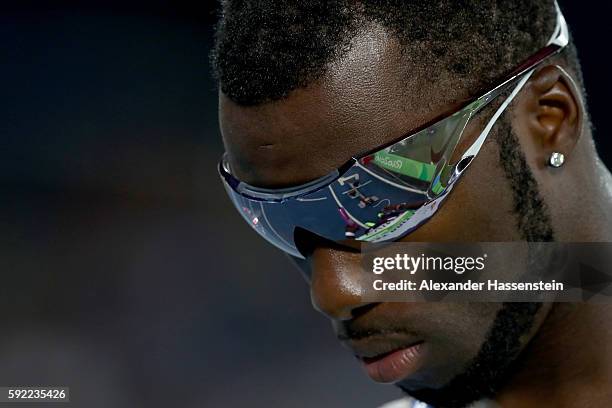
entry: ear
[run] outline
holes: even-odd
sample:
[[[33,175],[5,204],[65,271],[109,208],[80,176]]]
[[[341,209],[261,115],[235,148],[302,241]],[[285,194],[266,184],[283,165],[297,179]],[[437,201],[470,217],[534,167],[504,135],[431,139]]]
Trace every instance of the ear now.
[[[546,67],[535,73],[530,81],[529,92],[529,97],[524,100],[524,106],[520,110],[530,135],[529,146],[536,164],[540,168],[546,167],[552,154],[555,152],[564,154],[566,161],[570,159],[573,151],[582,132],[582,125],[584,113],[584,108],[580,92],[573,79],[562,67],[554,65]]]

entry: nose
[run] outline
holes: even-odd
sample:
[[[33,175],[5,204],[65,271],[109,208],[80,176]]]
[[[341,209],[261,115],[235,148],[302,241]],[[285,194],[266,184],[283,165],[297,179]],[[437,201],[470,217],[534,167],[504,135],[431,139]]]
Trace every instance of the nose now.
[[[369,304],[361,301],[363,289],[362,275],[360,263],[360,254],[329,248],[316,248],[310,258],[310,262],[312,270],[311,283],[311,299],[314,307],[329,318],[335,320],[348,320],[354,317],[357,310]]]

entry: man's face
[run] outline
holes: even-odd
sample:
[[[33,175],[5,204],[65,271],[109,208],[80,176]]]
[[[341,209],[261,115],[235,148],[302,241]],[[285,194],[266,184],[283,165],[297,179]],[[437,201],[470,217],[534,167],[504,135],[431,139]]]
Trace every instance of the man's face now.
[[[358,153],[369,150],[402,136],[408,131],[438,116],[468,96],[465,90],[453,86],[452,78],[439,73],[436,81],[429,80],[427,68],[401,54],[398,44],[380,28],[372,27],[356,37],[349,52],[330,66],[324,77],[306,88],[297,90],[282,100],[253,107],[241,107],[220,94],[220,123],[232,171],[236,177],[253,185],[272,188],[298,185],[325,175]],[[517,315],[525,314],[531,323],[538,308],[516,308],[505,321],[499,322],[504,305],[492,303],[455,304],[441,303],[361,303],[359,281],[360,256],[353,251],[320,243],[307,258],[312,271],[310,281],[313,305],[330,319],[339,338],[366,364],[389,352],[419,344],[417,358],[408,368],[382,373],[370,364],[367,371],[373,379],[382,382],[394,382],[409,392],[442,387],[471,369],[476,358],[484,353],[483,345],[491,349],[491,330],[495,324],[517,339],[514,348],[523,346],[533,331],[532,325],[517,331],[506,326]],[[497,126],[473,163],[444,205],[430,221],[402,240],[407,242],[520,241],[513,209],[513,195],[499,161],[499,145],[494,142]],[[482,130],[484,118],[478,118],[469,124],[465,137],[469,142]]]

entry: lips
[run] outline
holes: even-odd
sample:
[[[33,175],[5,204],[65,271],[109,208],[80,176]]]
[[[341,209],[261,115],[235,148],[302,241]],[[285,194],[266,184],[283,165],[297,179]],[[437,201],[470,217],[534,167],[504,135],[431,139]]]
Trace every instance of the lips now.
[[[361,362],[366,372],[374,381],[382,383],[394,383],[402,380],[414,374],[422,366],[424,358],[426,346],[424,342],[407,335],[387,333],[383,335],[372,335],[357,339],[344,339],[347,346],[354,351],[355,355]]]
[[[413,375],[422,365],[424,353],[424,343],[418,343],[411,346],[390,352],[381,356],[373,358],[365,358],[361,359],[367,374],[375,381],[381,383],[395,383]]]

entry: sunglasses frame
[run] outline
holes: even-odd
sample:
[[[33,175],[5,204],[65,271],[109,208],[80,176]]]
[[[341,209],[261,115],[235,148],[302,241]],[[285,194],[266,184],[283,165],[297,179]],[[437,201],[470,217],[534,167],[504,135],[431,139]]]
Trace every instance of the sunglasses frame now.
[[[380,232],[366,232],[356,240],[375,242],[395,241],[415,229],[431,217],[452,189],[455,183],[466,170],[478,153],[496,122],[540,65],[549,58],[561,52],[569,43],[569,30],[564,17],[556,1],[557,23],[551,39],[546,46],[528,58],[505,76],[503,80],[491,90],[477,94],[478,96],[462,102],[440,115],[397,138],[377,147],[352,156],[348,161],[330,173],[313,181],[292,187],[279,189],[270,189],[253,186],[239,180],[231,174],[227,152],[222,157],[218,167],[219,173],[227,188],[247,200],[262,203],[280,203],[310,195],[330,186],[346,174],[355,165],[367,171],[359,162],[373,155],[398,144],[406,141],[422,132],[453,119],[458,128],[449,134],[449,139],[445,141],[441,159],[435,162],[435,170],[426,193],[426,198],[416,214],[420,212],[420,216],[415,218],[416,225],[407,232],[400,231],[380,237]],[[471,144],[456,163],[449,165],[450,160],[464,134],[465,128],[474,115],[510,88],[513,84],[517,84],[510,94],[496,111],[475,141]],[[268,238],[268,241],[294,257],[300,252],[293,243],[289,247],[294,254]],[[382,180],[389,184],[394,184],[388,180]]]

